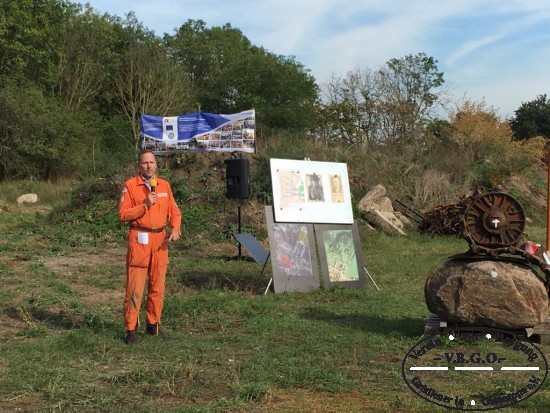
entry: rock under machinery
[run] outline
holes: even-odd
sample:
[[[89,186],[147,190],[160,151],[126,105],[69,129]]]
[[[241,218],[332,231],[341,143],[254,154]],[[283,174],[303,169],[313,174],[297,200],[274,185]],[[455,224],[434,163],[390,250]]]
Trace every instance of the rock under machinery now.
[[[520,203],[510,195],[498,191],[485,194],[479,194],[463,199],[460,204],[455,204],[452,209],[453,215],[438,214],[443,218],[442,222],[451,223],[454,230],[469,243],[469,249],[466,253],[453,256],[443,265],[431,274],[426,281],[425,290],[426,303],[430,311],[446,321],[469,325],[514,329],[531,327],[542,323],[548,317],[548,295],[550,275],[550,267],[532,242],[528,241],[524,231],[526,224],[526,215]],[[534,269],[533,265],[537,266],[544,275]]]

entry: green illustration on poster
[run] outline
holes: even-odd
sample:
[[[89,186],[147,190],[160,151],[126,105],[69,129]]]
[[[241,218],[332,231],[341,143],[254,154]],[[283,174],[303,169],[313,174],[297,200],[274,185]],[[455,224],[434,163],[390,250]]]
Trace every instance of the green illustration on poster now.
[[[340,230],[332,230],[324,232],[324,245],[325,249],[330,281],[332,282],[345,281],[355,281],[359,279],[359,273],[352,231],[345,229]]]

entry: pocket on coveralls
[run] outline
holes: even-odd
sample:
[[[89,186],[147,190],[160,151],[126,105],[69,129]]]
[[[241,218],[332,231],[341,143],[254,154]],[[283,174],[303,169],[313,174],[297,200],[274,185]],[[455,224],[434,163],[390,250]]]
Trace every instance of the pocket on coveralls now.
[[[141,267],[148,267],[151,253],[150,245],[146,244],[142,244],[137,242],[137,232],[133,234],[130,234],[128,242],[128,265],[132,266]]]
[[[168,265],[169,261],[168,250],[168,244],[167,242],[163,242],[160,247],[158,251],[159,266]]]

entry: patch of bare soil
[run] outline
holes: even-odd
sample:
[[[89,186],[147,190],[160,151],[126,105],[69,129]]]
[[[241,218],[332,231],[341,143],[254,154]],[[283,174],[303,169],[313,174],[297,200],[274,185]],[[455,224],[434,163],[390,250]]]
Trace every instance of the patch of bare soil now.
[[[116,308],[122,308],[124,293],[123,288],[100,288],[90,284],[87,279],[91,276],[97,278],[102,278],[101,269],[105,266],[120,266],[121,280],[124,276],[124,267],[126,252],[125,245],[97,253],[86,251],[77,251],[67,256],[55,256],[42,258],[43,264],[56,275],[56,279],[67,284],[77,295],[84,305],[101,303],[108,307],[112,307],[114,312]],[[45,320],[53,323],[60,327],[70,327],[78,323],[76,316],[69,314],[61,308],[50,308],[46,310],[41,310],[41,314],[28,312],[31,310],[21,307],[8,307],[3,309],[4,316],[0,320],[0,329],[10,336],[30,326],[34,326],[38,320]],[[29,259],[16,257],[4,263],[14,273],[14,278],[24,278],[29,277],[28,269]],[[40,295],[40,291],[30,292],[26,289],[13,287],[12,291],[16,302],[23,302],[23,295],[33,294]]]
[[[0,212],[11,214],[26,214],[41,213],[46,214],[53,209],[51,205],[33,204],[26,203],[20,204],[15,204],[0,200]]]
[[[17,207],[18,211],[18,212],[27,213],[41,213],[45,214],[51,211],[53,207],[49,205],[23,204]]]
[[[238,252],[238,248],[236,243],[222,243],[208,244],[208,248],[199,248],[192,252],[194,256],[203,257],[228,257],[236,256]]]
[[[114,265],[124,264],[126,257],[126,246],[121,246],[97,253],[91,253],[87,251],[78,251],[68,256],[44,257],[44,264],[54,272],[61,272],[68,268],[77,268],[83,266]]]
[[[68,256],[48,257],[44,258],[44,264],[62,279],[65,277],[71,279],[71,288],[77,292],[81,300],[89,304],[100,303],[111,304],[116,303],[121,306],[124,298],[124,292],[122,288],[118,289],[103,289],[93,286],[86,282],[87,273],[86,268],[96,272],[102,266],[120,266],[121,277],[123,277],[125,269],[126,250],[125,246],[121,246],[97,253],[92,253],[80,251]]]
[[[270,412],[285,413],[305,412],[312,413],[361,413],[373,411],[373,403],[367,396],[357,391],[344,392],[340,393],[320,392],[304,389],[288,389],[286,390],[278,390],[272,394],[266,395],[263,401],[255,405],[239,408],[238,412],[263,413],[272,413]]]
[[[0,330],[4,333],[0,337],[0,342],[4,342],[6,337],[11,337],[16,333],[23,330],[29,326],[34,324],[34,320],[26,314],[19,308],[6,308],[8,309],[3,309],[2,314],[3,315],[0,319]]]
[[[227,258],[225,259],[237,258],[239,253],[238,242],[233,238],[233,242],[221,243],[214,243],[210,244],[205,248],[199,248],[193,251],[193,255],[197,257],[206,258]],[[245,247],[241,245],[241,256],[247,259],[253,259],[249,252]],[[264,249],[269,250],[269,244],[267,238],[264,240],[257,240],[264,248]]]

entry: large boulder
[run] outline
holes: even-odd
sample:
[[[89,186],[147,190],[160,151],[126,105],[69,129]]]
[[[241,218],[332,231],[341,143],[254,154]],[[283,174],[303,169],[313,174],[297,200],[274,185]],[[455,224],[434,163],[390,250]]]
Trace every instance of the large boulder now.
[[[403,224],[396,215],[392,212],[385,212],[378,210],[368,210],[363,212],[362,216],[370,223],[390,235],[397,236],[404,236],[408,235],[403,231]]]
[[[370,190],[358,203],[357,208],[362,211],[375,210],[380,210],[378,203],[380,199],[386,195],[386,191],[385,187],[379,184]]]
[[[390,198],[384,196],[383,198],[382,196],[378,202],[378,206],[382,212],[387,212],[394,213],[394,210],[392,202]]]
[[[17,202],[18,204],[29,203],[37,203],[38,199],[38,197],[36,193],[29,193],[22,195],[17,198]]]
[[[507,329],[519,329],[536,326],[548,318],[548,297],[544,283],[531,267],[516,262],[489,260],[473,260],[451,259],[428,276],[425,285],[425,299],[429,310],[445,321],[473,326],[484,326]]]
[[[376,227],[391,235],[404,236],[408,235],[403,231],[404,224],[395,213],[391,199],[386,196],[386,190],[382,185],[378,185],[373,188],[361,199],[357,205],[357,208],[363,218],[367,220],[371,224]]]

